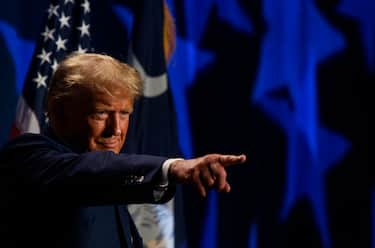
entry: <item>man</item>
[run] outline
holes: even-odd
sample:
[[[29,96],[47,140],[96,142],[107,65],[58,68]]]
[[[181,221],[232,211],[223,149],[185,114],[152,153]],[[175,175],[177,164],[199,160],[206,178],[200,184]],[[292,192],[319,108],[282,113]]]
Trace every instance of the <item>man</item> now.
[[[202,196],[206,195],[208,189],[213,188],[219,191],[230,192],[230,186],[226,179],[225,166],[242,163],[246,160],[244,155],[239,156],[211,154],[193,159],[171,159],[155,156],[127,154],[120,153],[124,144],[134,101],[139,97],[142,87],[140,77],[134,69],[109,56],[96,54],[75,54],[68,57],[60,63],[52,78],[47,100],[47,110],[49,118],[49,127],[44,134],[24,134],[13,140],[4,147],[0,154],[0,187],[2,199],[0,213],[0,247],[142,247],[142,241],[128,212],[125,204],[134,203],[164,203],[173,197],[175,183],[190,183],[196,186]]]

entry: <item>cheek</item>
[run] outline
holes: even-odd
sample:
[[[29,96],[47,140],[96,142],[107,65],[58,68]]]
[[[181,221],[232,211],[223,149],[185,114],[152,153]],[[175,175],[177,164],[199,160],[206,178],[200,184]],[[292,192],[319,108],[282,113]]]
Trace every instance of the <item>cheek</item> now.
[[[128,119],[125,121],[124,122],[121,127],[122,135],[125,137],[127,133],[129,125],[129,119]]]
[[[88,122],[87,128],[87,132],[89,137],[88,138],[92,140],[96,138],[101,136],[104,131],[106,126],[104,121],[98,121],[89,119]]]
[[[126,136],[128,131],[129,125],[129,119],[124,120],[121,124],[121,132],[122,146],[125,142]]]
[[[88,142],[88,149],[91,151],[101,150],[100,146],[97,142],[99,141],[102,136],[103,131],[104,133],[105,127],[106,126],[99,124],[101,123],[89,122],[87,129],[87,135],[86,142]]]

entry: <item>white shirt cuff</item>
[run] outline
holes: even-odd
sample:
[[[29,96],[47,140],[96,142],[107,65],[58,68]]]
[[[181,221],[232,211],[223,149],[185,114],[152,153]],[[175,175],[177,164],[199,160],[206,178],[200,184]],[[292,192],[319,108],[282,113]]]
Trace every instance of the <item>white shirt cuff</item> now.
[[[160,184],[161,188],[162,187],[168,186],[169,181],[168,180],[168,175],[169,169],[172,163],[178,160],[184,160],[181,158],[174,158],[172,159],[168,159],[163,163],[162,168],[162,176]]]

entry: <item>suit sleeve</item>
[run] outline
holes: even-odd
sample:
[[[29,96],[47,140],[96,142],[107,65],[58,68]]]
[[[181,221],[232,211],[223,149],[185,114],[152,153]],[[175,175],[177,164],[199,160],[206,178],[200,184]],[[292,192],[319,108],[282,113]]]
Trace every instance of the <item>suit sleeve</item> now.
[[[0,157],[1,172],[7,181],[10,188],[15,190],[50,198],[54,200],[71,201],[89,205],[107,204],[150,203],[163,203],[172,198],[174,191],[174,185],[163,186],[159,185],[162,164],[167,159],[163,157],[144,155],[118,154],[108,151],[100,151],[81,153],[74,153],[48,138],[40,135],[25,135],[7,145],[3,150]]]

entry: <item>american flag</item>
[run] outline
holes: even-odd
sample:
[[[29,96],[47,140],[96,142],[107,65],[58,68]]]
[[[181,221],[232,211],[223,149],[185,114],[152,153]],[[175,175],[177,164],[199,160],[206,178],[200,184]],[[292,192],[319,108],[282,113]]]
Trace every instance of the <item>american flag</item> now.
[[[73,52],[84,53],[90,50],[90,23],[89,19],[90,13],[90,2],[87,0],[52,0],[45,14],[44,25],[37,42],[33,57],[24,85],[22,94],[18,100],[16,117],[11,136],[13,137],[24,132],[40,133],[48,121],[46,116],[44,103],[50,79],[58,64],[65,56]]]

